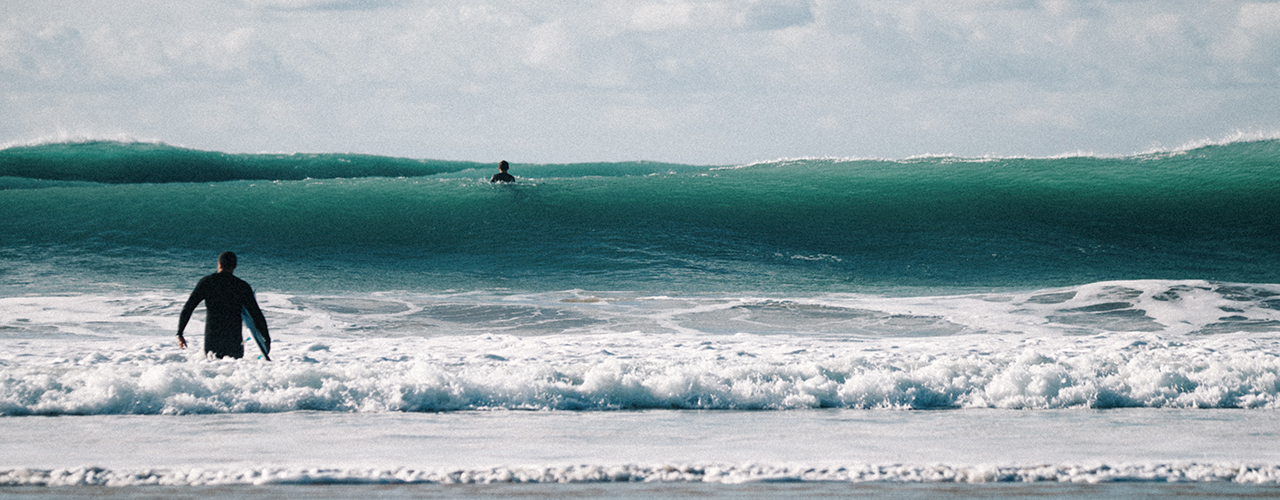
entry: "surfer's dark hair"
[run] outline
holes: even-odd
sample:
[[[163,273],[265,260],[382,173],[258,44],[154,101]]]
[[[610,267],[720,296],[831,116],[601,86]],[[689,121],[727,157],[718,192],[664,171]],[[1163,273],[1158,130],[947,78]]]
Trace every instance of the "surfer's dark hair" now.
[[[501,160],[499,166],[500,171],[504,171],[508,170],[509,166],[508,162],[504,160]]]
[[[237,265],[237,257],[233,252],[227,251],[219,255],[218,262],[221,268],[226,271],[231,271],[235,269]]]

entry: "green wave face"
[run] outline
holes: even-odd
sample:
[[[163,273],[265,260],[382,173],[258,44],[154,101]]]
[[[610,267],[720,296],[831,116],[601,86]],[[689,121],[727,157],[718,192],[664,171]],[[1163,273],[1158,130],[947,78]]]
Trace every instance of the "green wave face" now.
[[[0,150],[0,207],[5,271],[18,283],[35,282],[52,269],[92,281],[202,266],[222,249],[238,250],[283,288],[304,290],[512,288],[695,291],[761,290],[831,292],[908,287],[945,288],[1042,287],[1117,279],[1204,279],[1243,282],[1280,282],[1280,141],[1267,140],[1121,158],[1074,157],[1039,159],[788,160],[730,167],[677,165],[644,162],[559,165],[513,165],[514,185],[489,185],[494,165],[350,155],[236,155],[147,144],[88,143],[35,146]]]

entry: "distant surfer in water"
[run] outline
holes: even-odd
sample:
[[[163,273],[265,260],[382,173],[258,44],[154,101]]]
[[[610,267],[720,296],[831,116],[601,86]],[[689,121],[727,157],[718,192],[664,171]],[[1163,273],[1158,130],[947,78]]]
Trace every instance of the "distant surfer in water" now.
[[[508,173],[509,165],[507,161],[500,161],[499,168],[500,172],[493,175],[490,181],[491,183],[504,182],[515,182],[515,177]]]
[[[206,303],[207,315],[205,329],[204,352],[219,357],[243,358],[244,353],[242,331],[242,308],[248,311],[249,315],[268,348],[270,343],[267,323],[257,303],[250,285],[232,274],[238,262],[233,252],[223,252],[218,259],[217,273],[206,276],[199,281],[181,311],[177,336],[180,348],[185,349],[187,345],[183,332],[194,310],[202,300]]]

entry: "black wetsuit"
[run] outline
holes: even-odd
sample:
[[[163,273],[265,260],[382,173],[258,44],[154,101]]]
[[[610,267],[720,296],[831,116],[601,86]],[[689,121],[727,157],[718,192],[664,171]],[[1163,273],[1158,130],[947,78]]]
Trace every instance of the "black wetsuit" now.
[[[204,344],[204,351],[220,357],[242,358],[244,353],[242,333],[241,308],[246,308],[268,347],[270,338],[266,321],[257,303],[250,285],[230,273],[221,272],[206,276],[199,281],[182,310],[178,329],[179,335],[183,332],[194,310],[202,300],[206,303],[207,314]]]
[[[506,172],[500,172],[493,175],[490,181],[491,183],[502,182],[515,182],[516,179],[510,174]]]

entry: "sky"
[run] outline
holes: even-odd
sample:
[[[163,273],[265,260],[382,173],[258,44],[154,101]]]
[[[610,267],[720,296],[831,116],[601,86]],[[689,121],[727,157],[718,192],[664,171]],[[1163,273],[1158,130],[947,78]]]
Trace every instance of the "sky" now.
[[[0,145],[96,139],[158,141],[191,148],[232,152],[336,152],[453,160],[552,163],[638,160],[717,165],[802,157],[902,158],[930,154],[984,156],[1123,155],[1248,134],[1280,138],[1280,2],[1192,1],[640,0],[636,1],[192,0],[22,0],[0,2]]]

